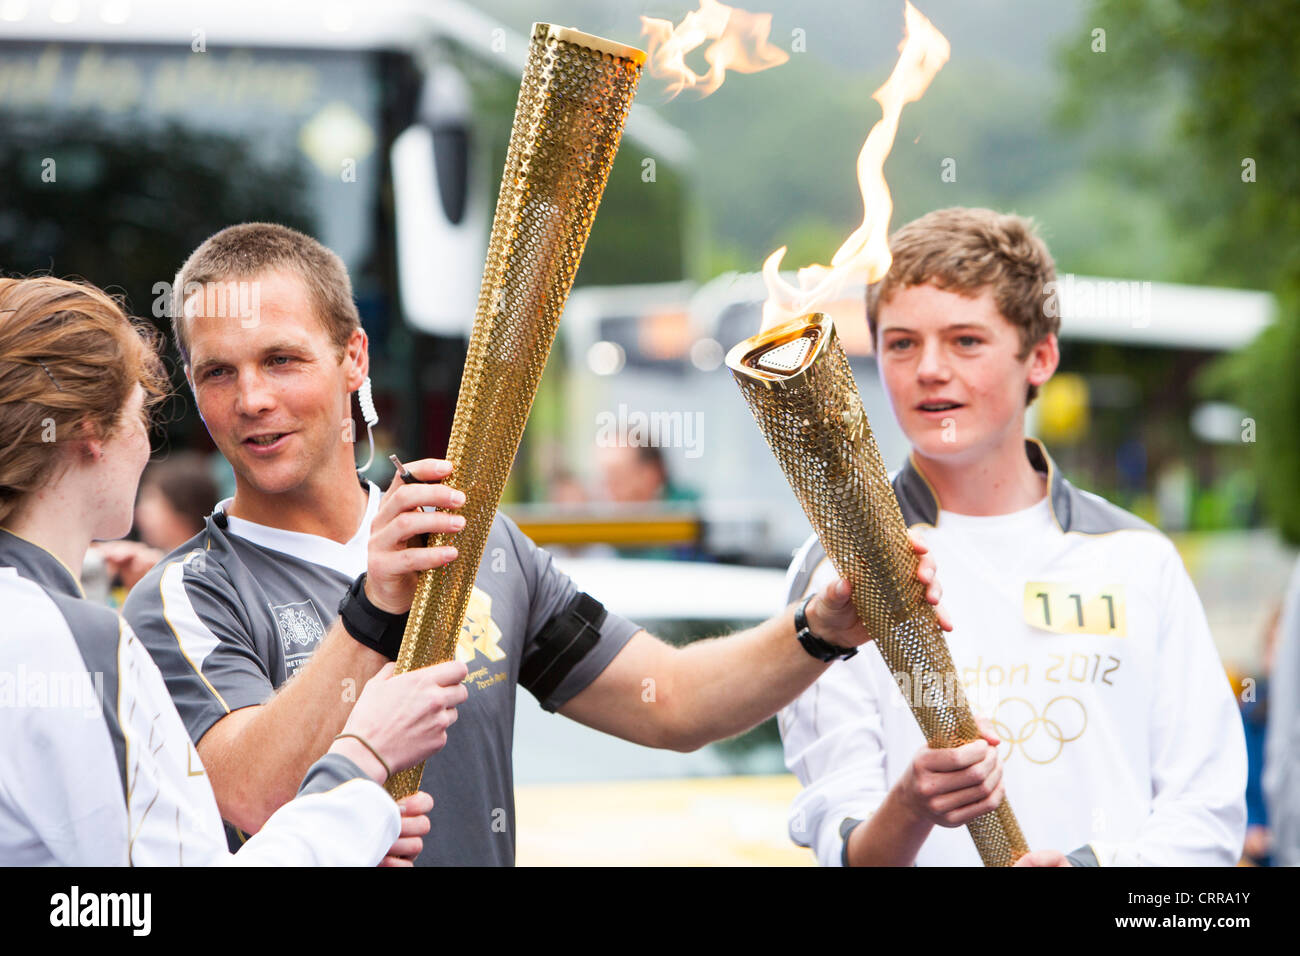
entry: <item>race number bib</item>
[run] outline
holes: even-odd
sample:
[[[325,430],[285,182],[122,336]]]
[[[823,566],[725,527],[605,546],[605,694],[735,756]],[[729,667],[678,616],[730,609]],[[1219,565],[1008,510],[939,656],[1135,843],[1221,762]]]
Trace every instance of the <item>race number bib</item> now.
[[[1127,637],[1124,592],[1122,585],[1108,586],[1098,589],[1057,582],[1034,582],[1026,582],[1023,601],[1023,616],[1026,623],[1033,627],[1061,634],[1094,634]]]

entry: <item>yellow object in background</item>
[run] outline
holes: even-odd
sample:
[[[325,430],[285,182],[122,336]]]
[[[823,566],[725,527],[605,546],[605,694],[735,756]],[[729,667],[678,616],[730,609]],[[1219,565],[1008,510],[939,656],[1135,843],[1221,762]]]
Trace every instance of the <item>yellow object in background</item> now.
[[[1042,386],[1037,401],[1038,407],[1037,431],[1044,440],[1053,444],[1072,444],[1083,438],[1087,433],[1090,426],[1088,385],[1083,376],[1071,372],[1056,375]]]

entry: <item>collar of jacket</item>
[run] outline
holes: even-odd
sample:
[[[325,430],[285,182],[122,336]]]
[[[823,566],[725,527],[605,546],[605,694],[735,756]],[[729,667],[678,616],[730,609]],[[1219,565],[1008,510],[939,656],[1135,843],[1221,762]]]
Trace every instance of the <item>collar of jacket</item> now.
[[[56,556],[44,548],[4,528],[0,528],[0,567],[13,567],[20,576],[31,580],[50,591],[78,598],[85,598],[79,582],[65,564]]]
[[[907,526],[920,525],[937,526],[940,510],[937,496],[927,480],[917,467],[912,453],[893,481],[893,486]],[[1035,438],[1025,438],[1025,454],[1035,470],[1047,477],[1051,510],[1058,525],[1063,532],[1071,531],[1073,517],[1077,512],[1076,501],[1077,491],[1062,476],[1043,444]]]

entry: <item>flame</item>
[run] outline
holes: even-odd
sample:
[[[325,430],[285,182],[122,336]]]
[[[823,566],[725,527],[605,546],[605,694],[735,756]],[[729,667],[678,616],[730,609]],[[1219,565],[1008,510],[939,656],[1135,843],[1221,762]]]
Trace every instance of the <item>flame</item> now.
[[[743,73],[754,73],[785,63],[790,58],[786,52],[768,42],[771,26],[771,15],[750,13],[712,0],[701,0],[699,9],[686,15],[676,28],[667,20],[641,16],[642,33],[649,37],[648,69],[651,75],[669,80],[667,90],[670,99],[685,89],[694,89],[705,97],[722,85],[727,69]],[[686,65],[685,57],[707,40],[714,40],[704,51],[704,58],[709,65],[707,73],[699,74]]]
[[[892,149],[903,105],[920,99],[934,77],[950,57],[950,43],[909,1],[905,6],[905,34],[898,61],[886,82],[872,96],[881,105],[883,114],[871,130],[858,157],[856,169],[864,207],[863,222],[836,251],[829,266],[815,264],[797,270],[798,288],[781,278],[779,270],[786,246],[774,251],[763,264],[763,276],[769,294],[763,308],[762,329],[817,310],[827,302],[838,297],[846,282],[862,276],[868,284],[878,281],[888,270],[892,260],[887,241],[893,202],[883,172],[883,164]]]

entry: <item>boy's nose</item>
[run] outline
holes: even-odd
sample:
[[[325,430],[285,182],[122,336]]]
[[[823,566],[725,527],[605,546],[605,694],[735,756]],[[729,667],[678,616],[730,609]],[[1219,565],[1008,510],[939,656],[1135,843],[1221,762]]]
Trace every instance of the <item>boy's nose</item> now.
[[[923,346],[920,359],[917,368],[917,378],[926,381],[944,381],[950,377],[950,368],[942,349],[938,343],[928,343]]]

